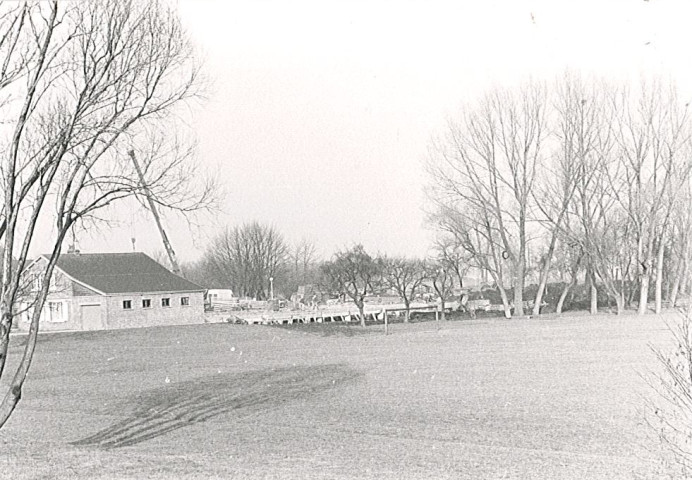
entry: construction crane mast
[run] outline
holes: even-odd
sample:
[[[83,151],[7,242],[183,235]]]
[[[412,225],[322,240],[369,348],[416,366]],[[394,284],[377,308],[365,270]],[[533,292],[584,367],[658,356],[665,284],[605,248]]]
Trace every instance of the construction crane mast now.
[[[180,268],[174,251],[163,227],[157,208],[150,191],[145,181],[143,173],[139,164],[136,158],[134,150],[130,150],[128,153],[135,167],[139,180],[140,184],[143,189],[148,202],[149,208],[153,215],[164,245],[167,254],[172,267],[172,272],[176,274],[180,274]]]

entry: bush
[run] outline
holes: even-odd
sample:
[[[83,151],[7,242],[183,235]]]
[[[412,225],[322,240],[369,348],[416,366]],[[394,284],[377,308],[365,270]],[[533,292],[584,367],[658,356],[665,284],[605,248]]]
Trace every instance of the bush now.
[[[673,349],[668,351],[652,349],[662,367],[662,372],[655,375],[652,385],[657,394],[648,411],[647,420],[664,447],[687,479],[692,472],[692,317],[688,311],[686,315],[681,315],[676,324],[668,325],[674,341]]]

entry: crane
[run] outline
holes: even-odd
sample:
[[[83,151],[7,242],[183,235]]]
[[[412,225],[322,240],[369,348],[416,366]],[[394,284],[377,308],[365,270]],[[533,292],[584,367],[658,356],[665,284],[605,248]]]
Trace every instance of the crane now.
[[[128,154],[132,160],[139,179],[140,184],[143,189],[148,202],[149,208],[153,215],[164,245],[167,254],[172,267],[172,272],[176,274],[180,274],[180,268],[175,253],[163,227],[157,208],[152,195],[145,181],[143,173],[139,164],[136,158],[134,150],[129,150]]]

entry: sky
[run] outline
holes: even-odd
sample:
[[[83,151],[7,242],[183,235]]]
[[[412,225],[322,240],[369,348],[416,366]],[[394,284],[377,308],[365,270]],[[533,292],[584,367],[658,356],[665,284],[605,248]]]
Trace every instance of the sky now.
[[[255,220],[276,227],[292,243],[305,238],[314,242],[323,257],[359,242],[369,251],[398,255],[425,256],[434,236],[425,223],[425,160],[430,142],[464,106],[494,86],[516,85],[530,78],[552,79],[567,69],[621,79],[653,73],[676,79],[684,96],[692,87],[692,58],[691,2],[666,0],[588,1],[368,1],[280,1],[176,0],[181,18],[200,54],[209,83],[207,98],[190,112],[188,123],[199,141],[197,160],[223,183],[226,193],[220,213],[190,232],[185,223],[169,216],[164,221],[174,247],[183,261],[198,258],[209,239],[224,228]],[[133,212],[130,221],[100,237],[79,241],[83,251],[102,249],[128,251],[135,236],[137,250],[162,251],[159,234],[146,214]]]

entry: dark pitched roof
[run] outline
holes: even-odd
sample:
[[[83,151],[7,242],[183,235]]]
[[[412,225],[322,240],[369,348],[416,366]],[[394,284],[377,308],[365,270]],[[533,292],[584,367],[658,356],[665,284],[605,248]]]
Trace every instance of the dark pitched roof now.
[[[131,253],[73,254],[61,254],[57,263],[57,267],[72,278],[97,290],[106,294],[170,292],[183,291],[203,291],[203,288],[169,271],[144,253],[135,252]]]

